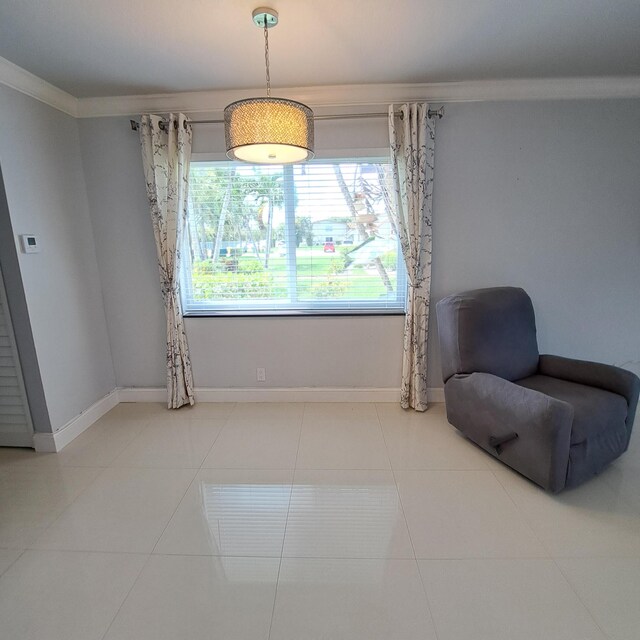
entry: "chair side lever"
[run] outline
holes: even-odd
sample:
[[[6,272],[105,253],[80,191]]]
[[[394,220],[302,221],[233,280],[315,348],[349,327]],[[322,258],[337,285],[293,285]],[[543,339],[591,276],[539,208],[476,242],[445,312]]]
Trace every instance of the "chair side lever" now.
[[[512,433],[502,436],[498,437],[492,436],[489,438],[489,442],[490,446],[496,450],[497,455],[501,455],[503,449],[503,445],[516,439],[520,436],[515,432],[510,432]]]

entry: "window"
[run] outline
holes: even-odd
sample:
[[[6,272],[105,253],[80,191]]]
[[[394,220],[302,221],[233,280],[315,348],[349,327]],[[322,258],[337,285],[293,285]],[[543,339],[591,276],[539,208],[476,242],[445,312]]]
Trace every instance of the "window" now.
[[[185,249],[183,253],[182,283],[184,312],[190,315],[241,315],[283,313],[403,313],[405,303],[406,277],[394,221],[390,215],[391,176],[388,162],[377,159],[316,161],[298,165],[250,165],[227,162],[193,162],[190,171],[190,195]]]

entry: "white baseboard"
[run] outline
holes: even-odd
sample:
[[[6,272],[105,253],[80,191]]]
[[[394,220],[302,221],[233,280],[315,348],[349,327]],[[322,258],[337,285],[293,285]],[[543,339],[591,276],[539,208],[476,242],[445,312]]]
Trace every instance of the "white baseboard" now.
[[[196,400],[202,402],[308,402],[394,402],[399,401],[400,394],[398,389],[388,388],[302,388],[256,388],[234,389],[196,389]]]
[[[400,402],[400,390],[396,388],[318,388],[195,388],[196,402],[352,402]],[[166,402],[166,390],[162,388],[120,388],[119,393],[119,402]],[[444,402],[444,393],[442,388],[432,388],[428,390],[430,403]]]
[[[196,401],[204,403],[223,402],[381,402],[395,403],[400,401],[400,390],[396,388],[229,388],[225,389],[207,388],[195,388]],[[54,433],[46,433],[36,432],[33,437],[34,447],[37,452],[58,452],[119,403],[167,402],[166,388],[117,388],[72,419]],[[435,403],[444,402],[444,392],[442,388],[430,388],[428,391],[429,401]]]
[[[56,452],[60,451],[68,444],[119,403],[119,390],[115,389],[69,421],[54,433],[48,433],[36,432],[34,435],[34,447],[37,452]]]

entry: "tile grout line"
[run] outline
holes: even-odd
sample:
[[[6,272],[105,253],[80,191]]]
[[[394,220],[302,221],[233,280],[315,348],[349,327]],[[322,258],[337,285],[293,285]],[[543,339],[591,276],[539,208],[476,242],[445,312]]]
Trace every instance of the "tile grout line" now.
[[[15,549],[19,552],[17,556],[0,574],[0,579],[9,571],[24,554],[24,553],[30,549],[26,548],[23,548],[25,549]],[[7,550],[11,551],[13,549],[6,549]],[[3,547],[2,550],[6,550]]]
[[[34,546],[46,533],[50,529],[54,526],[72,505],[76,503],[82,495],[90,489],[107,470],[109,467],[81,467],[87,469],[95,469],[99,471],[94,478],[90,481],[84,489],[82,489],[74,499],[62,508],[55,518],[45,527],[40,532],[30,545],[26,545],[25,549],[40,550],[48,550],[46,549],[40,549]],[[52,551],[56,549],[48,549]],[[76,468],[81,468],[79,467],[73,467]]]
[[[104,640],[108,634],[112,626],[119,614],[121,610],[140,578],[140,577],[150,561],[152,556],[150,552],[147,557],[136,577],[133,581],[131,586],[122,600],[118,608],[113,616],[100,640]]]
[[[552,557],[551,559],[565,581],[593,622],[598,630],[602,633],[605,638],[610,638],[610,637],[601,626],[595,616],[574,587],[572,582],[562,569],[556,558]],[[592,559],[588,557],[587,559]]]
[[[400,493],[393,465],[390,456],[386,439],[378,411],[378,407],[377,403],[373,403],[379,427],[381,432],[393,479],[401,510],[413,552],[413,561],[419,576],[429,616],[436,640],[440,639],[433,614],[431,603],[429,599],[422,574],[419,567],[414,545]]]
[[[225,419],[225,421],[215,438],[214,441],[208,451],[205,455],[199,467],[195,468],[173,467],[168,467],[167,469],[174,469],[182,471],[194,471],[194,476],[187,486],[183,494],[176,504],[176,506],[165,524],[154,545],[149,555],[153,555],[163,535],[173,519],[189,490],[193,485],[201,470],[208,453],[214,445],[220,434],[224,428],[231,414],[235,409],[236,405],[234,403],[234,408]],[[129,468],[142,469],[150,468],[155,469],[166,469],[161,467],[131,467]],[[150,425],[146,425],[144,429],[137,435],[141,436],[142,432]]]
[[[297,462],[303,426],[307,403],[303,403],[303,409],[300,421],[300,428],[299,432],[293,471],[290,488],[289,498],[286,517],[280,556],[276,581],[272,610],[267,639],[270,640],[271,636],[277,601],[278,589],[282,564],[288,522],[295,480],[295,476],[297,467]]]
[[[413,559],[417,562],[417,558],[413,541],[406,517],[406,515],[400,494],[394,468],[391,462],[385,436],[382,427],[378,412],[377,404],[374,402],[374,406],[378,423],[382,434],[383,442],[385,446],[385,451],[389,460],[390,468],[400,507],[405,524],[407,530],[413,553]]]
[[[294,463],[294,481],[295,479],[295,473],[298,469],[297,465],[298,461],[299,452],[301,441],[302,431],[304,423],[304,420],[308,403],[303,403],[303,409],[301,418],[300,423],[300,427]]]
[[[139,432],[133,436],[129,442],[127,442],[120,452],[113,456],[111,460],[107,463],[105,468],[118,468],[113,465],[119,457],[137,440],[141,437],[144,432],[149,428],[153,419],[154,419],[152,415],[147,419],[143,419],[141,422],[143,423],[141,428]]]
[[[42,530],[33,541],[31,545],[27,545],[24,550],[31,549],[38,550],[38,548],[33,546],[50,528],[54,526],[66,511],[86,492],[90,489],[107,470],[110,466],[120,454],[117,454],[107,466],[88,466],[76,467],[72,466],[66,467],[63,465],[51,468],[73,468],[94,469],[99,471],[90,483],[76,495],[74,499],[63,507],[58,515],[45,527]],[[147,426],[147,421],[140,432],[141,434]],[[139,436],[135,436],[128,445]],[[56,452],[57,456],[60,452]]]
[[[101,638],[103,640],[108,634],[112,626],[129,596],[138,582],[143,572],[149,563],[159,542],[189,490],[195,481],[202,466],[206,458],[207,452],[199,468],[194,470],[194,475],[180,499],[177,503],[175,508],[157,539],[151,551],[147,556],[145,561],[127,593],[123,599]],[[233,410],[225,420],[225,423],[216,436],[210,448],[212,448],[223,429]],[[141,435],[144,429],[138,434]]]
[[[389,465],[388,467],[392,474],[397,492],[397,484],[393,467],[386,439],[379,415],[377,403],[373,403],[375,413],[378,426],[382,439],[384,445],[385,451]],[[404,516],[404,508],[403,510],[403,518]],[[414,551],[414,557],[415,555],[415,549]],[[398,494],[399,497],[399,491]],[[407,527],[408,530],[408,524]]]
[[[96,550],[86,549],[65,549],[25,548],[24,551],[32,551],[40,553],[49,553],[72,554],[82,553],[83,554],[106,555],[118,555],[141,556],[145,556],[149,554],[147,552],[133,551]]]
[[[98,467],[94,466],[88,467],[62,467],[65,468],[78,468],[95,469],[100,470],[96,476],[69,504],[65,506],[52,522],[43,529],[32,544],[36,544],[39,539],[48,531],[81,496],[93,486],[104,473],[111,469],[120,469],[120,467],[112,466],[115,461],[121,454],[121,451],[111,462],[107,467]],[[85,549],[42,549],[32,546],[28,546],[24,549],[59,551],[95,552],[99,553],[104,551],[89,550]],[[149,420],[137,435],[126,445],[125,450],[131,444],[144,432],[153,418],[149,418]],[[176,506],[154,546],[154,550],[177,509]],[[156,469],[164,470],[166,468],[142,467],[122,467],[121,469],[133,469],[137,470]],[[170,467],[166,469],[171,469],[191,471],[191,468],[174,467]],[[194,477],[187,487],[187,491],[195,478],[195,474]],[[178,506],[186,493],[186,491],[178,502]],[[125,553],[139,553],[137,552],[122,552]],[[194,473],[197,475],[197,468]],[[115,551],[112,553],[121,553]]]
[[[551,560],[554,565],[558,570],[571,591],[572,591],[595,625],[598,630],[602,633],[605,638],[609,638],[596,619],[589,608],[585,603],[576,590],[573,585],[560,566],[548,547],[538,535],[531,525],[529,520],[526,515],[521,509],[506,487],[495,472],[492,466],[488,466],[489,469],[498,483],[499,483],[505,493],[506,493],[527,526],[541,546],[546,551],[548,555],[546,559]]]
[[[233,403],[234,407],[227,417],[224,418],[224,423],[215,438],[211,446],[205,455],[202,462],[199,467],[187,467],[165,466],[139,466],[134,464],[130,465],[118,466],[115,464],[120,457],[124,454],[126,450],[138,440],[149,428],[154,419],[153,416],[143,423],[144,425],[138,434],[136,434],[116,456],[111,460],[107,466],[109,468],[115,468],[130,469],[134,468],[141,469],[190,469],[194,468],[200,470],[204,462],[211,449],[214,445],[227,422],[237,403]],[[199,418],[195,417],[193,418],[196,420]],[[171,412],[175,410],[167,410]]]
[[[186,495],[198,476],[199,470],[187,468],[188,469],[179,468],[175,470],[184,471],[195,471],[192,480],[188,484],[183,494],[178,501],[173,511],[167,520],[152,549],[150,555],[154,554],[155,550],[166,530],[169,525],[173,519],[180,505],[184,499]]]
[[[199,467],[198,468],[198,474],[203,468],[204,464],[222,433],[227,426],[232,415],[235,411],[238,403],[233,403],[234,406],[227,416],[224,418],[224,422],[222,426],[219,430],[211,445],[205,454]]]
[[[427,557],[395,556],[363,556],[311,555],[294,555],[286,558],[299,559],[313,559],[320,560],[324,559],[331,560],[350,560],[354,561],[365,560],[378,560],[382,561],[391,560],[407,560],[448,562],[478,560],[485,560],[489,561],[500,560],[552,560],[549,558],[534,556],[508,556],[504,555],[492,556],[481,556],[477,555],[467,556]],[[203,554],[175,554],[166,555],[201,555]],[[238,556],[241,557],[267,557],[265,556]],[[223,556],[212,556],[215,557],[225,557]],[[628,558],[636,560],[636,558]]]
[[[527,528],[538,542],[547,555],[545,557],[548,559],[553,559],[551,551],[534,529],[528,517],[520,507],[507,488],[497,475],[492,467],[488,465],[488,469],[509,499],[522,519]]]

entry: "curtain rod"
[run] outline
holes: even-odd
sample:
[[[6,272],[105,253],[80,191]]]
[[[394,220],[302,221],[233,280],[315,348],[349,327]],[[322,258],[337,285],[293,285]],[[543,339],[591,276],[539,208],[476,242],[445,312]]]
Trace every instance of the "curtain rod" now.
[[[379,112],[375,113],[345,114],[323,115],[318,115],[314,116],[314,121],[329,120],[358,119],[365,118],[376,118],[387,117],[388,113]],[[213,119],[209,120],[193,120],[187,121],[191,124],[223,124],[225,119]],[[437,109],[428,109],[428,117],[441,119],[444,115],[444,106]],[[131,129],[135,131],[139,130],[139,122],[130,119]],[[402,112],[395,112],[395,116],[402,117]],[[164,123],[160,123],[162,129]]]

